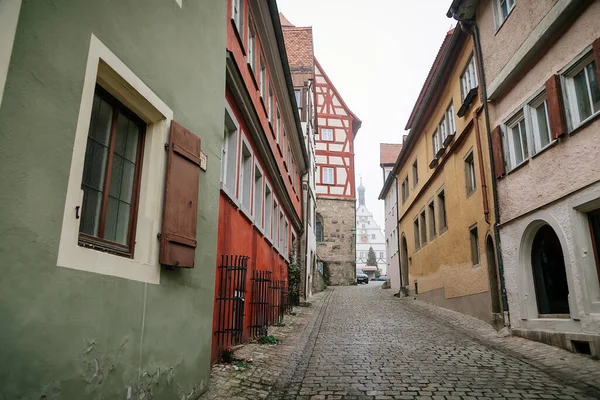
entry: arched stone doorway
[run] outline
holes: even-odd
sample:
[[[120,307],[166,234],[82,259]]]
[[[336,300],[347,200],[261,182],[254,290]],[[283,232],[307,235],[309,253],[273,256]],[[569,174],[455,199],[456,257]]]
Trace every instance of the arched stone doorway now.
[[[486,241],[486,257],[487,261],[488,273],[490,292],[492,307],[492,312],[496,314],[501,313],[500,291],[499,290],[497,267],[495,255],[494,244],[490,234],[488,235]]]
[[[538,311],[540,315],[556,315],[560,316],[569,315],[570,312],[568,298],[569,293],[563,252],[560,241],[556,233],[550,225],[543,225],[537,232],[533,241],[531,253],[531,261]]]
[[[400,271],[402,278],[402,284],[405,288],[409,285],[408,262],[408,248],[406,238],[403,232],[402,234],[401,239],[401,254]]]

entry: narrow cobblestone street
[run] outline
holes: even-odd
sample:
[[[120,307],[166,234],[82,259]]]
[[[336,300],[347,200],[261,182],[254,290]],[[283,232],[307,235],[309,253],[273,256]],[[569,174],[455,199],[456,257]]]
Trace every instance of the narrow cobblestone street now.
[[[380,289],[378,282],[363,286],[337,287],[316,296],[313,307],[301,310],[298,316],[287,317],[292,321],[287,332],[273,333],[282,335],[282,345],[268,347],[251,345],[242,351],[244,357],[252,357],[261,352],[269,354],[258,357],[254,366],[246,372],[222,371],[216,366],[207,399],[249,399],[256,398],[318,400],[341,399],[480,399],[507,398],[554,399],[600,399],[600,365],[597,361],[556,348],[514,337],[499,338],[490,327],[477,321],[409,299],[398,300],[390,292]]]

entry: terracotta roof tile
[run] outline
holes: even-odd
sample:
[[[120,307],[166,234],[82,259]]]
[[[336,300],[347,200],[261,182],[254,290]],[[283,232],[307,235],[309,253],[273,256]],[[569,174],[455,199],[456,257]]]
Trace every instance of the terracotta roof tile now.
[[[402,144],[380,143],[380,165],[394,165],[402,148]]]
[[[280,22],[282,27],[286,28],[287,27],[296,27],[281,13],[279,13]]]
[[[308,69],[312,70],[314,67],[314,57],[313,42],[312,27],[294,27],[280,12],[280,19],[282,23],[283,32],[288,62],[292,71],[300,69]]]

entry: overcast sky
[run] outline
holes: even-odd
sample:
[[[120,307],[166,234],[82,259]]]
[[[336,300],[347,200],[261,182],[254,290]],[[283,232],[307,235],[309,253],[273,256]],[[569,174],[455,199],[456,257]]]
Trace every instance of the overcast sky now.
[[[383,230],[384,217],[383,202],[377,199],[383,184],[382,172],[379,166],[379,143],[401,143],[405,125],[427,74],[447,31],[453,26],[453,21],[445,16],[451,0],[368,0],[277,0],[279,9],[291,23],[297,26],[312,26],[315,55],[349,107],[363,122],[354,143],[357,187],[362,176],[366,192],[366,204]]]

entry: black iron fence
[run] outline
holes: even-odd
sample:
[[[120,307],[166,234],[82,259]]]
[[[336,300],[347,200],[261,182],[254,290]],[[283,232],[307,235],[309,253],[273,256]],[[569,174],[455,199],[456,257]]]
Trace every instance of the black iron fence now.
[[[274,325],[282,323],[284,315],[286,309],[287,295],[286,286],[286,282],[282,280],[272,281],[269,290],[269,294],[270,312],[269,319],[270,325]]]
[[[237,345],[243,343],[244,314],[245,310],[246,284],[247,263],[249,257],[236,255],[222,255],[221,264],[219,267],[219,282],[217,302],[218,308],[217,328],[215,332],[216,338],[218,345]]]
[[[252,313],[250,331],[252,337],[262,337],[268,335],[268,329],[270,312],[269,299],[269,289],[271,281],[271,271],[254,271],[251,279],[252,283],[252,300],[250,304]]]

